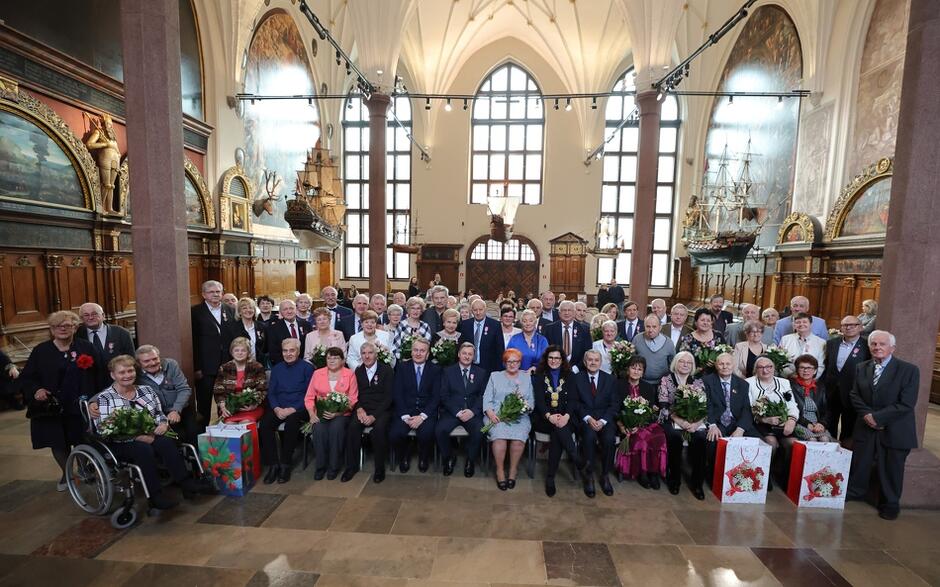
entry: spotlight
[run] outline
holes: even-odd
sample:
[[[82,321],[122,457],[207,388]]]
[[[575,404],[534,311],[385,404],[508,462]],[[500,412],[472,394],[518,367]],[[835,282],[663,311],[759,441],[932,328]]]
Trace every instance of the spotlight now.
[[[728,105],[733,105],[733,100],[734,96],[732,95],[730,95],[728,101]]]
[[[658,93],[656,98],[657,102],[661,102],[664,99],[665,95],[663,91],[661,89]]]
[[[597,98],[596,96],[592,98],[592,109],[595,110],[597,109]]]
[[[308,105],[312,106],[312,98],[309,98],[308,96],[307,102],[308,100]]]
[[[558,110],[559,108],[559,100],[556,98],[554,101],[554,110]]]
[[[353,108],[353,104],[351,99],[349,100],[347,100],[347,109],[352,110]]]
[[[341,63],[341,54],[339,50],[337,48],[335,55],[336,63],[338,67]]]
[[[465,112],[468,108],[468,101],[469,100],[465,99],[463,101],[463,110],[465,110]]]
[[[572,108],[571,99],[569,98],[566,100],[565,111],[570,111]]]
[[[431,109],[431,103],[430,98],[426,98],[425,110],[429,110],[428,111]]]
[[[776,107],[779,109],[783,107],[783,96],[778,96],[778,101]]]
[[[448,112],[452,111],[451,99],[449,98],[448,98],[445,103],[444,110]]]

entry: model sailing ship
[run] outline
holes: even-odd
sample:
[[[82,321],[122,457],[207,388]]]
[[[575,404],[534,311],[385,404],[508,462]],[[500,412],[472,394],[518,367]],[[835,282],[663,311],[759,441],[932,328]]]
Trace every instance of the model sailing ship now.
[[[297,180],[293,200],[288,200],[285,219],[304,248],[322,251],[332,251],[340,245],[345,230],[344,219],[346,210],[345,199],[335,163],[319,140],[314,149],[309,151],[303,169],[297,171]]]
[[[623,239],[617,240],[617,228],[615,219],[611,217],[603,217],[596,222],[594,237],[594,245],[587,249],[590,254],[600,258],[616,258],[627,249]]]
[[[726,144],[718,163],[718,168],[710,182],[706,173],[701,196],[692,195],[684,218],[682,241],[690,255],[693,266],[726,263],[732,264],[743,262],[760,234],[763,222],[757,220],[760,209],[755,206],[757,184],[753,183],[750,173],[751,156],[749,139],[748,146],[740,161],[741,169],[738,179],[733,178],[729,169],[730,162]]]

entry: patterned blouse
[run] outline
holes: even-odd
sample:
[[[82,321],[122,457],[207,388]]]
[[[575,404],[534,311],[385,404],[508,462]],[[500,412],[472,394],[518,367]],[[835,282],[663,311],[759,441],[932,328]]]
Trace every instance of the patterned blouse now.
[[[394,355],[397,359],[401,359],[400,349],[402,340],[406,336],[420,336],[431,342],[432,336],[431,329],[427,323],[423,321],[419,321],[419,327],[414,327],[410,326],[405,318],[399,324],[397,329],[394,334],[392,342]]]
[[[678,388],[678,380],[674,374],[670,373],[662,377],[659,387],[658,396],[658,402],[660,407],[659,418],[659,422],[665,422],[669,420],[670,412],[672,406],[675,400],[675,394]],[[701,379],[694,378],[691,374],[686,378],[686,384],[704,391],[704,385]]]
[[[241,387],[239,389],[237,378],[237,367],[234,360],[221,364],[213,389],[213,395],[217,404],[221,404],[228,396],[234,393],[238,393],[247,388],[252,388],[258,393],[263,404],[267,391],[267,380],[264,367],[256,361],[248,361],[245,366],[244,377]]]
[[[153,417],[157,425],[167,423],[168,419],[163,413],[159,398],[152,388],[148,386],[135,386],[135,396],[131,399],[127,399],[120,395],[113,385],[100,392],[96,397],[99,409],[99,417],[95,419],[96,426],[101,426],[106,419],[114,412],[120,408],[146,409]]]
[[[711,348],[720,344],[725,344],[725,340],[721,332],[712,330],[713,337],[711,341],[704,343],[695,338],[692,332],[680,338],[677,352],[683,351],[687,351],[693,354],[696,359],[696,368],[702,367],[698,363],[698,353],[703,348]],[[710,374],[715,372],[714,366],[708,366],[701,369],[700,375]]]

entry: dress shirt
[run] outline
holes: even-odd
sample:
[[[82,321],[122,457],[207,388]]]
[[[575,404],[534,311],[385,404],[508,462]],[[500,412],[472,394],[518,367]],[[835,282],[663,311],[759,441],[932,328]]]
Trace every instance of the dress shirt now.
[[[841,372],[842,369],[856,343],[857,343],[860,337],[857,337],[849,342],[843,338],[839,347],[837,359],[837,370]]]
[[[207,301],[206,304],[211,314],[215,320],[218,325],[220,325],[222,321],[222,305],[213,308]]]
[[[165,378],[164,372],[161,368],[157,373],[153,374],[149,373],[146,373],[149,378],[153,380],[157,385],[162,384]]]
[[[548,322],[552,322],[555,320],[553,310],[546,311],[544,309],[541,315],[541,318],[550,321]]]
[[[414,363],[415,375],[416,373],[417,390],[420,390],[421,381],[425,375],[424,373],[426,365],[426,363]],[[407,420],[411,418],[412,416],[406,414],[401,416],[401,420],[407,423]],[[426,413],[422,412],[418,414],[420,415],[425,421],[428,417]]]
[[[377,361],[370,367],[366,367],[365,370],[367,377],[367,379],[371,382],[374,378],[378,368],[379,362]]]
[[[674,324],[671,329],[670,336],[675,348],[678,349],[679,345],[679,341],[682,336],[682,328],[681,326],[677,328]]]
[[[87,329],[88,339],[94,346],[94,336],[97,332],[101,345],[102,350],[107,348],[106,342],[107,340],[107,335],[108,329],[106,324],[102,323],[97,330]]]
[[[640,330],[639,327],[639,319],[632,320],[634,321],[625,320],[624,325],[624,336],[628,338],[628,342],[632,342],[632,339],[638,335]],[[633,330],[631,334],[631,326]]]
[[[285,324],[289,337],[294,338],[299,340],[301,335],[301,329],[299,325],[296,320],[290,321],[285,320]],[[292,325],[293,327],[293,332],[292,329]]]

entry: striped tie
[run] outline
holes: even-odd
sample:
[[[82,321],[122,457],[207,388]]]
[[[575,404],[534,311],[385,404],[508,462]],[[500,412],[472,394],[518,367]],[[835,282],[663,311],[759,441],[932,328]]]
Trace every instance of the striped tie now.
[[[877,386],[878,383],[884,368],[883,364],[877,364],[876,362],[874,369],[873,386]]]

